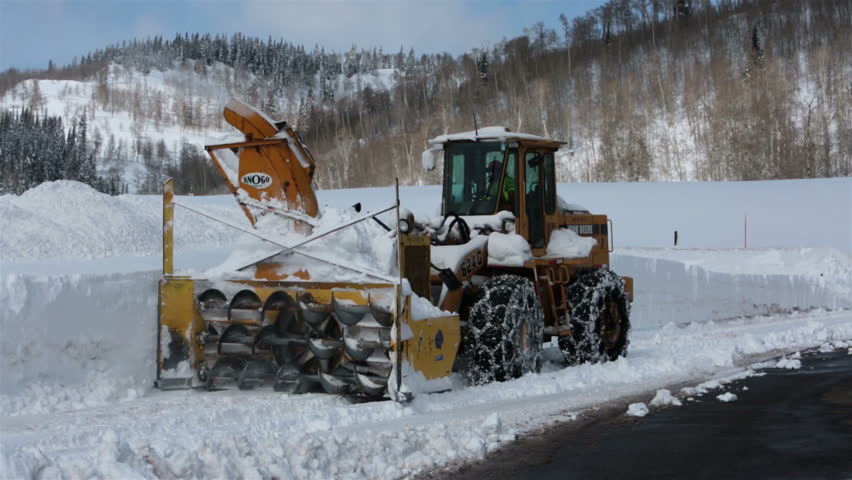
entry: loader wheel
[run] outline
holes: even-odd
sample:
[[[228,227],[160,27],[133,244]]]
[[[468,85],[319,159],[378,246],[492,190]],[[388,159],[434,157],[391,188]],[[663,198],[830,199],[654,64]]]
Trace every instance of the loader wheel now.
[[[515,378],[527,373],[540,371],[544,320],[543,311],[533,283],[529,279],[512,275],[502,275],[490,279],[481,287],[478,297],[468,312],[465,336],[463,373],[473,385],[478,385]]]
[[[570,365],[608,361],[626,355],[630,325],[629,320],[630,307],[624,288],[623,280],[609,269],[601,268],[587,270],[579,273],[575,281],[567,287],[566,293],[571,309],[570,317],[571,335],[559,337],[558,342],[566,362]]]

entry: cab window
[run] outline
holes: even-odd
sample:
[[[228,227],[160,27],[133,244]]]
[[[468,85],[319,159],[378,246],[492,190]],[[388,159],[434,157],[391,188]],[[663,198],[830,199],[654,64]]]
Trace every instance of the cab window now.
[[[548,214],[552,214],[555,212],[557,204],[555,164],[554,155],[552,152],[544,154],[544,184],[545,206],[545,212]]]

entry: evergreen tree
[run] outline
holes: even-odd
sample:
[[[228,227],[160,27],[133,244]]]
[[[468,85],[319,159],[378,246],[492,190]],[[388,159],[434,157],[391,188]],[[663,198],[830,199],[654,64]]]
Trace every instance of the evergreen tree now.
[[[488,61],[486,53],[482,52],[478,58],[477,63],[477,67],[479,74],[480,81],[485,85],[488,81]]]

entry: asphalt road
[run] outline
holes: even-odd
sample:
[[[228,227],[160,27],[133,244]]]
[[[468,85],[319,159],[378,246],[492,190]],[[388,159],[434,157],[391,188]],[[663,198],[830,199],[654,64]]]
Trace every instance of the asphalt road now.
[[[719,479],[852,479],[852,356],[843,351],[829,354],[814,353],[803,356],[801,370],[765,369],[766,376],[748,378],[712,391],[681,407],[666,407],[641,418],[624,416],[624,405],[553,429],[543,434],[514,443],[490,456],[484,461],[447,474],[445,478],[462,479],[631,479],[662,478]],[[737,394],[738,400],[728,403],[719,402],[715,396],[727,391]]]

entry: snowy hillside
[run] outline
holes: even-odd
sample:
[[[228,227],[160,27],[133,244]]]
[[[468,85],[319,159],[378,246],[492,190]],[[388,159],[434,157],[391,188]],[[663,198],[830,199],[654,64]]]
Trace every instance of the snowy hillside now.
[[[19,196],[0,196],[0,253],[0,420],[0,477],[207,478],[397,478],[481,457],[503,444],[553,422],[569,420],[598,405],[640,395],[650,400],[658,389],[684,384],[724,390],[729,379],[755,375],[753,363],[809,347],[852,349],[852,179],[779,182],[672,184],[561,184],[561,196],[614,218],[616,247],[612,268],[635,278],[636,296],[632,311],[633,329],[628,357],[607,364],[562,368],[558,361],[547,362],[542,373],[499,384],[471,388],[456,380],[453,392],[420,396],[406,405],[388,401],[360,403],[324,394],[290,395],[262,389],[250,392],[161,392],[151,389],[155,373],[157,284],[160,273],[160,197],[133,195],[108,197],[75,182],[50,182]],[[178,209],[176,223],[179,271],[201,273],[224,259],[235,242],[247,242],[243,235]],[[373,212],[393,201],[392,188],[318,191],[320,203],[340,210],[360,201]],[[180,202],[238,224],[246,222],[231,196],[180,197]],[[402,188],[402,203],[419,216],[435,215],[439,203],[439,188]],[[741,248],[745,212],[750,216],[749,250]],[[670,247],[673,230],[680,230],[683,247]],[[789,219],[804,218],[819,228],[804,228]],[[696,391],[673,392],[684,400]],[[546,350],[547,359],[558,360],[558,352]]]
[[[186,65],[163,71],[142,72],[134,68],[112,64],[96,77],[84,81],[64,80],[25,80],[0,97],[0,110],[30,107],[37,113],[61,117],[67,129],[85,114],[88,124],[88,137],[99,144],[95,157],[99,159],[98,170],[100,174],[119,173],[134,193],[152,169],[162,167],[169,159],[159,158],[145,162],[145,148],[162,142],[171,161],[175,161],[184,143],[200,149],[205,145],[239,137],[239,132],[224,122],[221,110],[231,97],[247,98],[248,86],[260,82],[254,75],[220,63],[205,68],[203,75],[193,68],[194,62],[190,61]],[[396,82],[396,69],[379,69],[374,73],[356,74],[349,77],[338,75],[332,82],[334,94],[340,99],[355,94],[368,87],[378,92],[390,90]],[[262,103],[265,109],[275,111],[280,118],[293,122],[298,120],[300,105],[312,86],[302,86],[267,99]],[[109,147],[113,145],[117,153],[107,153]]]

